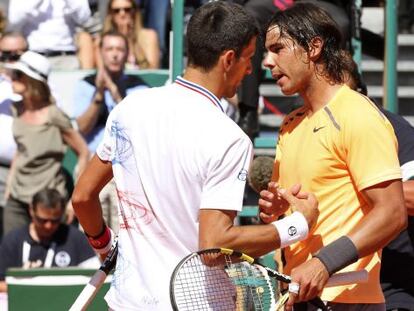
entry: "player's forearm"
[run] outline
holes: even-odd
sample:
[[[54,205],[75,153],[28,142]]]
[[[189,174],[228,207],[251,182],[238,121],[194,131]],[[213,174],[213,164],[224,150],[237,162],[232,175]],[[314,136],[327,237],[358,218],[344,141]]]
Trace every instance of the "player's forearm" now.
[[[75,192],[72,198],[72,204],[76,215],[78,219],[80,224],[86,233],[90,236],[95,236],[99,235],[102,230],[103,226],[103,222],[102,211],[99,199],[99,197],[92,197],[87,199],[83,199],[79,197]]]
[[[380,209],[375,207],[360,224],[355,229],[349,236],[354,243],[358,251],[359,257],[363,257],[372,253],[384,247],[402,231],[407,226],[407,218],[403,203],[402,203]]]
[[[200,230],[199,249],[222,247],[234,249],[250,255],[254,257],[263,255],[279,247],[280,241],[276,228],[272,225],[260,225],[238,226],[233,226],[234,212],[227,212],[210,210],[200,212]]]
[[[413,216],[414,216],[414,180],[410,180],[403,182],[403,190],[404,194],[405,206],[407,210],[408,215]]]
[[[402,231],[407,225],[407,214],[404,202],[402,190],[401,181],[397,180],[383,184],[383,186],[363,191],[364,195],[373,208],[370,211],[348,236],[349,236],[355,245],[358,251],[359,257],[363,257],[382,248],[386,245]]]

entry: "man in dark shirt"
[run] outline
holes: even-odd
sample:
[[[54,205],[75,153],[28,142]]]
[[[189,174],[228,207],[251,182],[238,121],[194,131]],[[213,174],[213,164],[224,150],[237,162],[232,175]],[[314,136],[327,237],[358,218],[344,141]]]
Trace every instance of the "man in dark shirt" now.
[[[95,268],[99,267],[99,260],[87,241],[83,233],[74,227],[62,223],[62,219],[64,215],[65,204],[59,192],[53,189],[47,189],[39,192],[34,196],[30,209],[30,213],[32,220],[29,226],[22,227],[9,232],[3,239],[0,249],[0,292],[8,291],[5,279],[7,269],[13,267],[35,268],[42,267],[59,267],[78,266],[82,267]]]
[[[408,225],[407,229],[403,231],[383,249],[382,258],[381,275],[381,284],[386,301],[386,306],[387,310],[414,310],[414,128],[402,117],[385,110],[383,112],[393,126],[398,142],[398,155],[402,171],[403,179],[403,186],[405,202],[408,214]]]

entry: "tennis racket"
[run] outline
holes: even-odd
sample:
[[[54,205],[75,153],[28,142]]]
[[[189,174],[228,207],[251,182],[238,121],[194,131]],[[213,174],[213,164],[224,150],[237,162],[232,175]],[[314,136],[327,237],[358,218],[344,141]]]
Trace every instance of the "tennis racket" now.
[[[118,252],[118,245],[116,239],[107,256],[99,269],[95,273],[79,295],[69,310],[70,311],[81,311],[85,310],[92,301],[96,295],[103,284],[107,276],[112,270],[115,266]]]
[[[289,296],[288,292],[280,297],[276,292],[277,280],[287,283],[291,282],[290,276],[280,273],[261,264],[253,258],[245,254],[227,248],[207,249],[192,253],[181,260],[174,270],[170,282],[170,298],[173,309],[181,311],[212,310],[216,311],[243,310],[276,310],[284,304]],[[342,273],[332,276],[328,282],[327,286],[335,286],[361,282],[367,280],[367,273],[364,269],[362,272],[356,272]],[[310,302],[323,309],[327,309],[318,296]]]

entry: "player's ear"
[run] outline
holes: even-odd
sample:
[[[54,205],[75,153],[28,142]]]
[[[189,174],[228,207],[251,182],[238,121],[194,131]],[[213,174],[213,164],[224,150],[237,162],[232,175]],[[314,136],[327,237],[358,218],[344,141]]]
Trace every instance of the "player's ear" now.
[[[228,50],[224,52],[223,53],[221,57],[224,70],[227,72],[229,71],[235,62],[236,59],[236,55],[234,50]]]
[[[34,216],[34,209],[33,204],[30,204],[29,207],[29,212],[32,219]]]
[[[322,50],[324,46],[324,41],[319,37],[314,37],[311,41],[309,45],[309,57],[312,61],[316,61],[320,57]]]

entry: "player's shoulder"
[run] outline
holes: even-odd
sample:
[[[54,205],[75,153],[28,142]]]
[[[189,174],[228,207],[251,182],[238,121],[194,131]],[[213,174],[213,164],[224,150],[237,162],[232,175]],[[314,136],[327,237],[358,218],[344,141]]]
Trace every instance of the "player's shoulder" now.
[[[302,120],[306,113],[306,108],[302,106],[294,110],[285,116],[280,127],[279,133],[281,134],[287,130],[289,128],[293,126]]]

